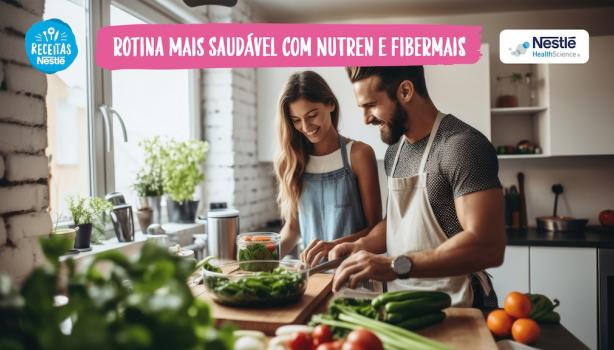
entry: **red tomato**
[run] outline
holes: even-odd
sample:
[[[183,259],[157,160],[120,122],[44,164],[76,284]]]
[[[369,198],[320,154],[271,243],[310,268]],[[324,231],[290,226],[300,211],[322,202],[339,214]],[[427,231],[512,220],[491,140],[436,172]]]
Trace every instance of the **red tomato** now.
[[[312,340],[310,336],[303,332],[298,332],[294,337],[292,340],[290,340],[288,344],[291,350],[312,350],[312,346],[313,344]]]
[[[370,348],[366,347],[361,344],[347,341],[343,344],[341,350],[371,350]]]
[[[333,337],[332,332],[328,326],[326,325],[317,325],[312,332],[312,336],[314,343],[315,346],[325,343],[331,342],[333,341]]]
[[[605,226],[614,226],[614,210],[605,210],[599,213],[599,220],[602,225]]]
[[[324,343],[319,345],[316,350],[342,350],[343,343],[344,342],[340,340],[338,341]]]
[[[276,250],[276,246],[272,243],[268,243],[266,246],[266,247],[271,253],[275,251]]]
[[[383,350],[383,344],[377,336],[371,332],[365,329],[356,329],[350,333],[347,337],[346,343],[352,343],[356,345],[361,346],[361,348],[350,348],[346,349],[344,344],[343,350],[360,349],[362,348],[370,350]]]

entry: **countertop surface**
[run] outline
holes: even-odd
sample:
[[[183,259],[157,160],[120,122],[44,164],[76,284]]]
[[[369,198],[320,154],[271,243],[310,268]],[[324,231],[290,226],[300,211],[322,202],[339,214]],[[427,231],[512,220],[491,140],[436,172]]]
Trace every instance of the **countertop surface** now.
[[[599,226],[588,227],[584,232],[557,232],[539,231],[535,228],[531,228],[524,230],[516,230],[508,229],[507,232],[508,245],[515,246],[538,246],[561,247],[586,247],[610,249],[614,249],[614,228],[607,228]]]

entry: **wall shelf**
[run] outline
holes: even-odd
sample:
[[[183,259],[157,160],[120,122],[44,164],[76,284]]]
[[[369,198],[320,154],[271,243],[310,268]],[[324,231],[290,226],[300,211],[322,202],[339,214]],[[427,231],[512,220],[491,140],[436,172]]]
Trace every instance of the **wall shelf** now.
[[[530,115],[545,111],[547,110],[547,107],[534,106],[536,107],[524,107],[502,108],[491,108],[491,115],[517,115],[519,114]]]

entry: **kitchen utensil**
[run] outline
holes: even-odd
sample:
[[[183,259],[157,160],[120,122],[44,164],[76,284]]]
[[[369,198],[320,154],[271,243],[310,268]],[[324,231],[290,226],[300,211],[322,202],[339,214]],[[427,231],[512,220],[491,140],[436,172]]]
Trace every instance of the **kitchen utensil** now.
[[[213,210],[209,211],[206,218],[200,217],[196,221],[207,225],[207,243],[208,254],[216,257],[220,259],[235,259],[236,255],[235,242],[239,232],[239,211],[235,209],[223,209],[219,210]]]
[[[561,184],[556,184],[552,186],[552,192],[555,193],[555,199],[553,211],[553,216],[536,217],[538,231],[539,230],[558,232],[583,231],[589,219],[578,219],[571,217],[557,216],[558,204],[558,196],[565,190]]]
[[[119,192],[110,192],[112,193],[108,193],[105,197],[105,200],[109,201],[113,206],[117,206],[126,204],[126,202],[124,196]]]
[[[510,189],[511,222],[512,228],[516,229],[520,229],[520,199],[518,191],[516,186],[512,185]]]
[[[249,307],[275,306],[297,302],[303,295],[306,288],[308,273],[307,265],[299,260],[259,260],[239,261],[212,259],[208,263],[214,269],[219,269],[223,272],[215,272],[203,268],[204,281],[208,291],[212,294],[215,301],[226,305]],[[269,274],[273,271],[285,270],[283,276]],[[262,267],[261,271],[254,271],[256,267]],[[277,288],[274,284],[280,284]],[[246,270],[246,266],[251,267]]]
[[[344,259],[345,258],[339,258],[328,261],[307,269],[309,275],[311,275],[332,269],[338,267]]]
[[[292,324],[303,324],[307,322],[315,310],[323,304],[326,297],[331,295],[333,274],[315,274],[308,278],[307,286],[303,296],[299,301],[293,304],[282,306],[273,306],[258,308],[240,308],[228,306],[213,302],[214,295],[207,291],[205,285],[197,285],[192,288],[192,293],[198,298],[208,303],[211,309],[212,316],[216,321],[216,326],[226,322],[231,322],[236,325],[239,329],[252,330],[258,330],[264,332],[268,335],[274,335],[277,328],[283,325]]]
[[[524,179],[524,175],[521,171],[517,175],[519,186],[519,200],[520,228],[525,230],[528,226],[527,220],[526,201],[525,192]]]
[[[110,214],[116,236],[119,242],[126,242],[133,241],[135,233],[133,213],[132,210],[132,206],[128,204],[114,206]]]

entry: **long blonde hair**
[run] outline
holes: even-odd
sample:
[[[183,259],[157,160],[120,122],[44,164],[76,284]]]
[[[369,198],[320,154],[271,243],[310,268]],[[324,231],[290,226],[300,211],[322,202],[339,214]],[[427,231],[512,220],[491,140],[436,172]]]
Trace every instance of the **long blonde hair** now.
[[[314,146],[294,126],[290,117],[289,105],[301,98],[314,103],[322,103],[326,105],[334,105],[334,109],[331,113],[332,126],[337,130],[339,118],[339,106],[338,101],[326,81],[318,74],[312,71],[303,71],[291,75],[283,88],[278,105],[277,126],[280,151],[276,157],[274,165],[279,187],[277,199],[280,209],[282,219],[286,222],[297,218],[298,203],[302,190],[302,179],[309,155]]]

